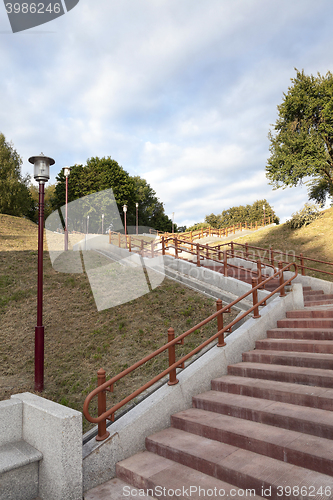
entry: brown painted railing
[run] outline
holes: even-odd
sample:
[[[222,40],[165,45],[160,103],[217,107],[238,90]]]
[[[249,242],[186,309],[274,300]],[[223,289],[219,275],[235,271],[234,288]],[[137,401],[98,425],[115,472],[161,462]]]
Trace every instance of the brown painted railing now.
[[[305,270],[308,270],[333,276],[333,263],[331,262],[325,261],[304,256],[301,252],[298,256],[292,251],[288,251],[274,250],[271,246],[269,249],[250,245],[247,243],[243,244],[235,242],[230,242],[214,247],[219,250],[224,249],[223,251],[227,251],[228,255],[232,257],[238,257],[245,260],[249,260],[253,262],[256,262],[255,254],[257,253],[261,261],[266,265],[270,265],[271,267],[275,267],[277,260],[285,264],[292,262],[296,262],[301,270],[301,274],[305,276]],[[316,268],[305,265],[305,261],[326,265],[332,270],[330,271]],[[251,253],[254,258],[250,258]]]
[[[207,318],[187,331],[175,338],[173,329],[168,329],[168,342],[158,349],[107,381],[105,381],[105,372],[102,368],[98,372],[98,387],[89,394],[84,402],[83,411],[84,415],[88,421],[98,424],[98,434],[95,440],[103,440],[107,438],[109,433],[106,429],[106,419],[114,421],[114,415],[116,411],[167,375],[169,375],[169,384],[174,386],[178,381],[176,375],[176,369],[184,366],[185,361],[186,361],[206,346],[216,339],[218,339],[217,346],[221,347],[225,345],[224,338],[224,333],[231,330],[233,326],[248,315],[253,312],[253,318],[260,318],[259,305],[266,305],[266,301],[276,293],[280,291],[280,296],[285,296],[285,288],[297,275],[297,263],[289,263],[285,266],[279,263],[279,270],[260,284],[257,283],[257,279],[253,278],[252,285],[252,289],[226,306],[222,307],[222,303],[219,299],[217,302],[217,311]],[[138,389],[108,410],[106,410],[106,391],[113,392],[114,384],[119,380],[166,350],[169,352],[169,367]],[[187,336],[211,321],[217,318],[218,326],[218,332],[176,362],[175,358],[175,344],[182,343]],[[229,312],[232,307],[251,294],[252,296],[253,306],[224,327],[223,324],[223,312]],[[257,292],[261,285],[265,285],[278,276],[280,279],[280,284],[274,291],[268,294],[263,299],[258,300]],[[98,417],[92,417],[89,413],[89,405],[91,401],[97,394],[98,398]],[[293,265],[295,269],[294,275],[290,278],[284,281],[283,272],[289,270]]]

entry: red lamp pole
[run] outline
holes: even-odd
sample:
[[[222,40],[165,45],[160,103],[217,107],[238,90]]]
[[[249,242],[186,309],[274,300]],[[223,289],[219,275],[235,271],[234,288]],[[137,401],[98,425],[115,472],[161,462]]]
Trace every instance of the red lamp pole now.
[[[35,328],[35,391],[42,392],[44,388],[44,337],[43,314],[43,246],[44,224],[44,185],[49,179],[49,166],[54,164],[56,162],[51,158],[45,157],[41,152],[40,156],[29,158],[29,162],[34,164],[34,179],[39,182],[39,207],[38,230],[38,267],[37,290],[37,324]]]

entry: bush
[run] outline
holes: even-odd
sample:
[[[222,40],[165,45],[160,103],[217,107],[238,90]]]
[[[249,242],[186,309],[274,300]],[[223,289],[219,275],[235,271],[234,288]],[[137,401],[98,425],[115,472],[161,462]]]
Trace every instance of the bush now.
[[[292,218],[285,223],[292,229],[296,229],[308,225],[321,216],[320,212],[318,207],[314,204],[310,204],[306,203],[302,209],[292,214]]]

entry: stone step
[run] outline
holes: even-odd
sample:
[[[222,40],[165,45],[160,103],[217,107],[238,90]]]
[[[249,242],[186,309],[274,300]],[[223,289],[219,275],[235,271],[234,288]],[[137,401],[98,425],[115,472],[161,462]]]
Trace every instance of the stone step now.
[[[323,309],[325,310],[317,309],[310,309],[304,310],[297,310],[287,311],[286,316],[288,318],[333,318],[333,309]]]
[[[192,463],[190,467],[155,454],[148,451],[144,451],[117,463],[116,467],[117,477],[144,492],[156,498],[170,499],[183,499],[190,498],[193,500],[201,500],[209,497],[220,498],[240,498],[237,494],[237,489],[242,488],[246,489],[250,488],[251,482],[246,483],[247,476],[244,473],[237,485],[218,477],[224,475],[216,471],[215,477],[199,470],[204,460],[199,460],[198,466]],[[262,497],[258,495],[246,495],[245,491],[242,496],[249,497],[256,500],[260,500]],[[209,450],[202,449],[202,453],[207,455],[207,461],[215,458],[208,457]],[[231,451],[238,450],[234,447],[229,447]],[[218,459],[223,461],[223,455]],[[257,491],[261,490],[260,484]],[[316,482],[316,477],[312,480]],[[320,479],[323,481],[325,476]]]
[[[307,297],[309,296],[316,295],[324,294],[324,291],[322,290],[312,290],[312,289],[304,291],[304,287],[303,289],[303,295]]]
[[[297,339],[269,338],[256,341],[255,345],[256,349],[261,350],[266,350],[289,351],[298,352],[321,353],[326,353],[333,354],[333,340],[321,340],[301,339]]]
[[[288,403],[303,406],[307,406],[332,411],[333,407],[333,389],[329,389],[322,387],[316,387],[285,382],[236,376],[228,375],[212,380],[211,385],[212,390],[235,394],[240,394],[246,396]]]
[[[280,328],[333,328],[333,318],[285,318],[277,321],[277,327]]]
[[[316,408],[305,407],[288,403],[265,400],[236,394],[224,393],[217,391],[209,391],[193,397],[193,406],[200,409],[228,415],[241,419],[250,420],[273,426],[296,431],[315,436],[322,437],[328,439],[333,439],[333,423],[332,412]]]
[[[275,500],[288,497],[283,490],[284,485],[292,486],[313,484],[317,492],[322,484],[333,487],[333,478],[328,475],[308,469],[240,448],[234,445],[218,442],[205,437],[181,431],[177,429],[170,428],[165,431],[157,433],[147,439],[147,446],[160,456],[166,459],[170,459],[179,464],[187,464],[195,469],[237,486],[249,492],[240,494],[235,498],[253,498],[248,490],[255,489],[256,494],[263,495],[266,489],[265,496]],[[301,498],[295,489],[295,495],[289,495],[292,499]]]
[[[333,299],[325,296],[321,296],[323,297],[319,300],[318,298],[313,300],[304,300],[304,305],[310,307],[320,305],[330,305],[333,303]]]
[[[301,339],[326,340],[333,340],[333,328],[289,328],[279,328],[271,329],[267,331],[267,337],[269,338],[288,339],[286,338],[295,339]]]
[[[172,416],[172,426],[181,432],[175,432],[172,428],[159,432],[156,436],[163,436],[166,446],[172,446],[172,441],[178,446],[177,439],[180,443],[184,436],[189,445],[192,440],[194,450],[199,445],[196,436],[200,436],[244,449],[279,460],[320,472],[329,475],[333,475],[333,441],[328,439],[315,436],[311,436],[298,432],[248,420],[243,420],[227,415],[215,413],[191,407]],[[154,435],[146,440],[146,450],[171,458],[172,457],[161,453],[156,442],[160,440]]]
[[[39,463],[43,454],[21,439],[20,441],[3,444],[0,448],[0,500],[31,500],[37,497],[38,493],[38,485]]]
[[[228,374],[232,375],[271,380],[290,383],[313,386],[330,388],[333,387],[333,370],[320,369],[316,368],[299,367],[280,365],[274,365],[258,363],[244,362],[228,366]]]
[[[305,352],[298,352],[266,350],[259,350],[255,350],[243,353],[242,358],[244,362],[248,362],[268,364],[279,365],[285,365],[299,367],[321,368],[333,371],[333,354]]]

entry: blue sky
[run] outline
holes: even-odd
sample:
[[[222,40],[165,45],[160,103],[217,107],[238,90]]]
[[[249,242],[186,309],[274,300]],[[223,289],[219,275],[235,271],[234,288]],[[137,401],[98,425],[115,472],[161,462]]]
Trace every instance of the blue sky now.
[[[83,163],[92,156],[112,156],[129,174],[144,177],[156,192],[169,216],[175,213],[175,222],[180,225],[203,221],[206,214],[219,213],[226,208],[266,198],[283,221],[307,202],[307,187],[273,191],[265,176],[265,167],[269,152],[268,132],[277,117],[277,109],[295,74],[295,67],[308,74],[333,70],[333,2],[329,0],[81,0],[75,8],[52,22],[26,31],[12,34],[4,6],[0,5],[0,57],[1,67],[0,90],[0,130],[14,146],[23,159],[22,173],[33,173],[28,158],[41,152],[54,158],[56,163],[51,169],[51,183],[63,166]]]

